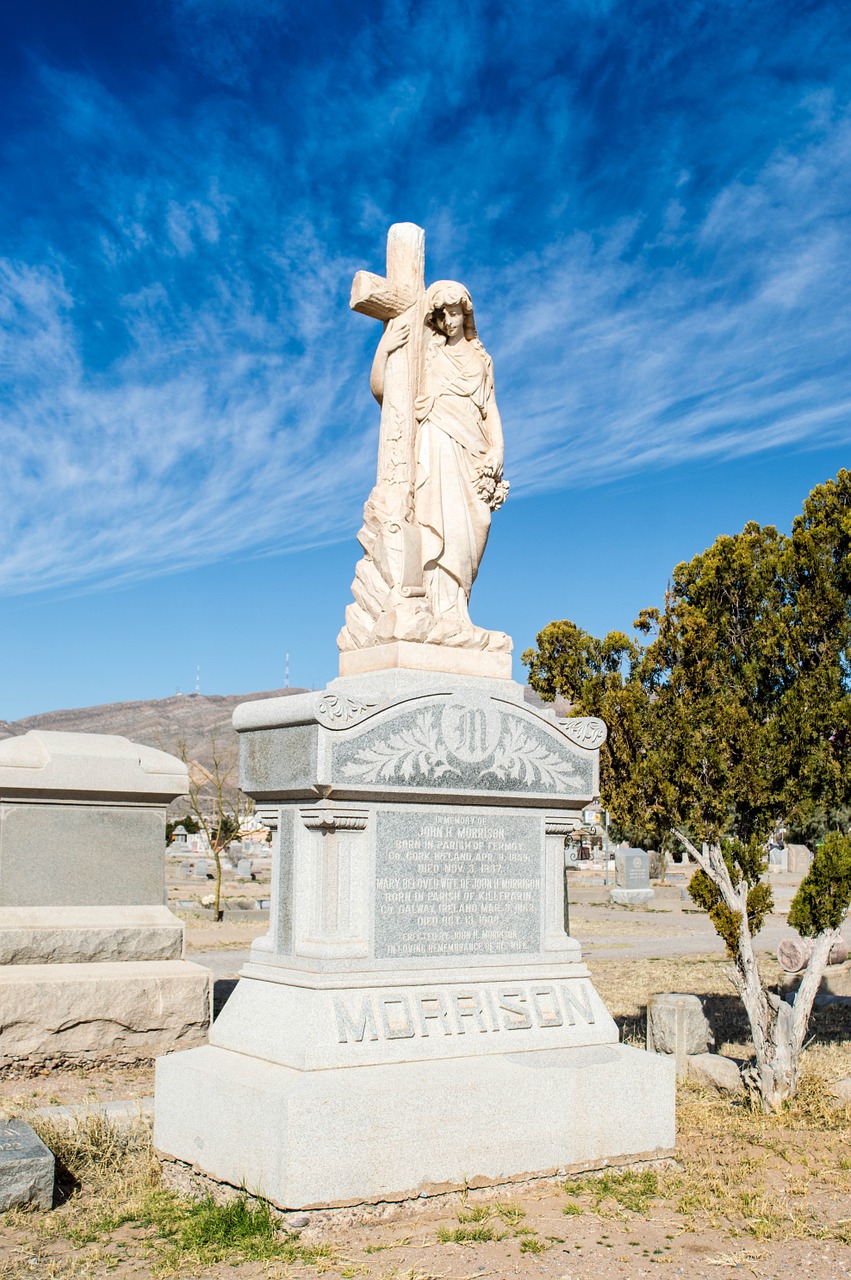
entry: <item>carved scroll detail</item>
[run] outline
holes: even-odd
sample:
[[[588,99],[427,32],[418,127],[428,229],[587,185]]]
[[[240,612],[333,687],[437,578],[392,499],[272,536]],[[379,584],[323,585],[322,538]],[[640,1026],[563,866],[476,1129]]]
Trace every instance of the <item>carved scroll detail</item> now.
[[[562,732],[576,745],[587,750],[594,750],[600,747],[607,737],[607,726],[601,719],[594,717],[574,717],[569,718],[559,718],[557,723]]]
[[[327,692],[319,702],[316,713],[318,721],[329,728],[346,728],[366,717],[378,706],[378,702],[355,699]]]
[[[341,830],[365,830],[367,823],[367,814],[342,814],[327,810],[301,810],[302,822],[308,829],[329,832]]]

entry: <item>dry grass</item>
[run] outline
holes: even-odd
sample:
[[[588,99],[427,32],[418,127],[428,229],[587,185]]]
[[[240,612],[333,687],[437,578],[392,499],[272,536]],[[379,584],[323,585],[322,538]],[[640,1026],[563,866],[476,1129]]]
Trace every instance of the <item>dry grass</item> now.
[[[745,1103],[685,1083],[678,1091],[678,1168],[610,1173],[570,1180],[564,1187],[568,1199],[563,1212],[572,1216],[587,1212],[623,1220],[664,1210],[673,1216],[678,1230],[717,1229],[730,1236],[750,1236],[759,1241],[812,1240],[851,1243],[851,1161],[848,1157],[847,1138],[851,1107],[837,1108],[828,1088],[842,1059],[848,1071],[847,1046],[812,1049],[806,1056],[798,1096],[780,1115],[765,1116]]]
[[[685,992],[705,997],[704,1006],[715,1035],[717,1050],[734,1057],[747,1058],[751,1054],[750,1031],[744,1009],[726,973],[730,962],[719,956],[693,956],[630,961],[614,960],[593,960],[592,965],[593,980],[603,1000],[617,1022],[625,1041],[643,1046],[646,1034],[646,1006],[649,995],[660,992]],[[851,1036],[851,1010],[839,1005],[813,1010],[809,1035],[818,1045],[847,1044]],[[782,969],[775,957],[763,952],[759,958],[764,981],[771,986],[779,981]],[[847,1061],[843,1076],[851,1072],[851,1061]]]
[[[713,1225],[721,1223],[733,1234],[750,1235],[760,1240],[797,1239],[831,1240],[851,1244],[851,1164],[845,1159],[851,1108],[838,1108],[828,1091],[839,1046],[816,1050],[806,1055],[798,1095],[781,1114],[768,1116],[739,1103],[686,1086],[682,1091],[679,1112],[682,1151],[681,1170],[663,1177],[660,1188],[662,1196],[674,1201],[680,1214],[699,1214]]]
[[[581,943],[590,938],[602,938],[614,945],[622,937],[651,939],[676,936],[682,932],[682,925],[678,916],[671,912],[663,911],[654,912],[644,907],[631,908],[611,905],[617,914],[611,918],[583,917],[581,907],[571,911],[571,933]]]
[[[118,1124],[101,1111],[95,1110],[77,1123],[34,1116],[29,1122],[56,1157],[57,1181],[60,1197],[65,1201],[83,1188],[103,1206],[104,1201],[125,1203],[157,1185],[160,1180],[160,1167],[153,1151],[150,1120],[142,1118],[128,1125]]]
[[[844,1007],[832,1006],[814,1011],[810,1027],[811,1041],[803,1056],[799,1093],[780,1115],[765,1116],[740,1099],[734,1100],[686,1083],[678,1092],[678,1169],[655,1174],[606,1175],[594,1185],[587,1179],[569,1186],[568,1214],[589,1210],[616,1215],[640,1211],[635,1198],[646,1192],[651,1200],[689,1220],[762,1240],[811,1239],[851,1242],[851,1163],[846,1145],[851,1109],[837,1108],[829,1086],[851,1072],[851,1013]],[[595,984],[621,1027],[623,1039],[644,1045],[647,997],[654,992],[679,991],[701,995],[719,1050],[742,1060],[752,1056],[750,1033],[745,1012],[725,972],[728,962],[713,955],[625,962],[598,960],[592,965]],[[760,956],[764,981],[777,982],[782,971],[773,956]]]
[[[17,1210],[5,1215],[5,1222],[28,1238],[25,1260],[10,1258],[0,1264],[0,1280],[35,1274],[57,1280],[102,1276],[131,1259],[145,1262],[151,1274],[164,1277],[215,1264],[278,1260],[285,1264],[298,1261],[322,1269],[333,1260],[327,1244],[302,1245],[297,1235],[284,1230],[269,1205],[241,1196],[221,1204],[209,1197],[201,1200],[180,1196],[162,1188],[159,1162],[153,1152],[151,1123],[143,1119],[128,1127],[116,1124],[102,1113],[94,1112],[77,1123],[32,1117],[33,1126],[56,1156],[59,1206],[53,1214],[39,1215]],[[75,1251],[55,1253],[50,1247],[58,1241],[69,1243]]]
[[[186,940],[187,954],[212,950],[240,950],[250,947],[253,941],[268,930],[268,920],[252,912],[245,912],[245,919],[238,918],[216,923],[209,919],[197,916],[188,910],[176,912],[186,923]],[[265,891],[255,896],[268,896],[269,890],[265,886]]]

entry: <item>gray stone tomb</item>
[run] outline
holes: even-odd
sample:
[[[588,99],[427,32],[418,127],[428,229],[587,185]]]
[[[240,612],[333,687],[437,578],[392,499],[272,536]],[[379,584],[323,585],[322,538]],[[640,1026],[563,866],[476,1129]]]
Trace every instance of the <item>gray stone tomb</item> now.
[[[0,743],[0,1008],[0,1061],[38,1062],[47,1059],[87,1060],[115,1056],[149,1057],[175,1046],[199,1043],[205,1036],[209,1018],[209,972],[183,958],[184,924],[164,904],[166,805],[187,789],[186,766],[163,752],[111,735],[33,731]]]
[[[812,864],[813,855],[807,846],[799,844],[786,844],[787,873],[802,877],[806,875]]]
[[[564,838],[597,788],[598,746],[606,731],[599,721],[567,720],[531,709],[514,682],[392,671],[335,680],[325,691],[242,705],[234,715],[242,740],[242,784],[275,834],[270,932],[255,943],[239,984],[211,1030],[210,1046],[157,1061],[155,1144],[161,1154],[235,1186],[248,1185],[284,1209],[402,1198],[438,1187],[495,1184],[568,1167],[670,1151],[674,1144],[673,1061],[619,1044],[617,1028],[595,990],[578,943],[564,932]]]

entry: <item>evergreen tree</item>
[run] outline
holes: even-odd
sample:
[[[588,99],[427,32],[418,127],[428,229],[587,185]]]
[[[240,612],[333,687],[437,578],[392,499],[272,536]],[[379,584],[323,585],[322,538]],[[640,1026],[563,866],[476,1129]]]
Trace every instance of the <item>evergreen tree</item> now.
[[[851,864],[838,833],[824,843],[793,904],[790,921],[817,942],[793,1010],[764,989],[751,941],[771,906],[770,888],[763,881],[768,836],[781,827],[812,841],[848,824],[851,784],[851,473],[842,470],[836,479],[812,490],[788,537],[751,521],[738,535],[720,537],[706,551],[674,569],[662,609],[645,608],[634,624],[644,640],[638,644],[619,631],[598,640],[567,621],[550,623],[538,636],[538,647],[523,654],[531,685],[545,698],[566,695],[575,713],[599,715],[610,728],[601,761],[601,795],[617,825],[632,841],[657,844],[677,839],[700,865],[690,887],[694,899],[708,911],[734,960],[733,979],[746,1006],[754,1038],[756,1065],[748,1080],[769,1109],[795,1091],[798,1059],[813,1000],[840,922],[851,901]]]

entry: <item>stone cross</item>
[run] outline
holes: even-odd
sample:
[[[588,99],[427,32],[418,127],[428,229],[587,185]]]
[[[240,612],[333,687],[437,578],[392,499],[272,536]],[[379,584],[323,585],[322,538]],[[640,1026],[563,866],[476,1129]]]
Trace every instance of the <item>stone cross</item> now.
[[[393,224],[388,232],[386,277],[359,270],[353,281],[350,304],[353,310],[380,320],[389,325],[402,316],[410,325],[410,339],[399,349],[391,353],[386,365],[378,450],[377,486],[384,515],[399,547],[395,575],[402,597],[424,597],[418,530],[413,519],[414,453],[416,433],[415,401],[422,370],[425,304],[424,257],[424,230],[412,223]]]
[[[391,226],[388,233],[386,278],[360,270],[354,277],[350,302],[351,309],[386,322],[400,315],[414,304],[424,289],[424,230],[412,223],[399,223]]]

